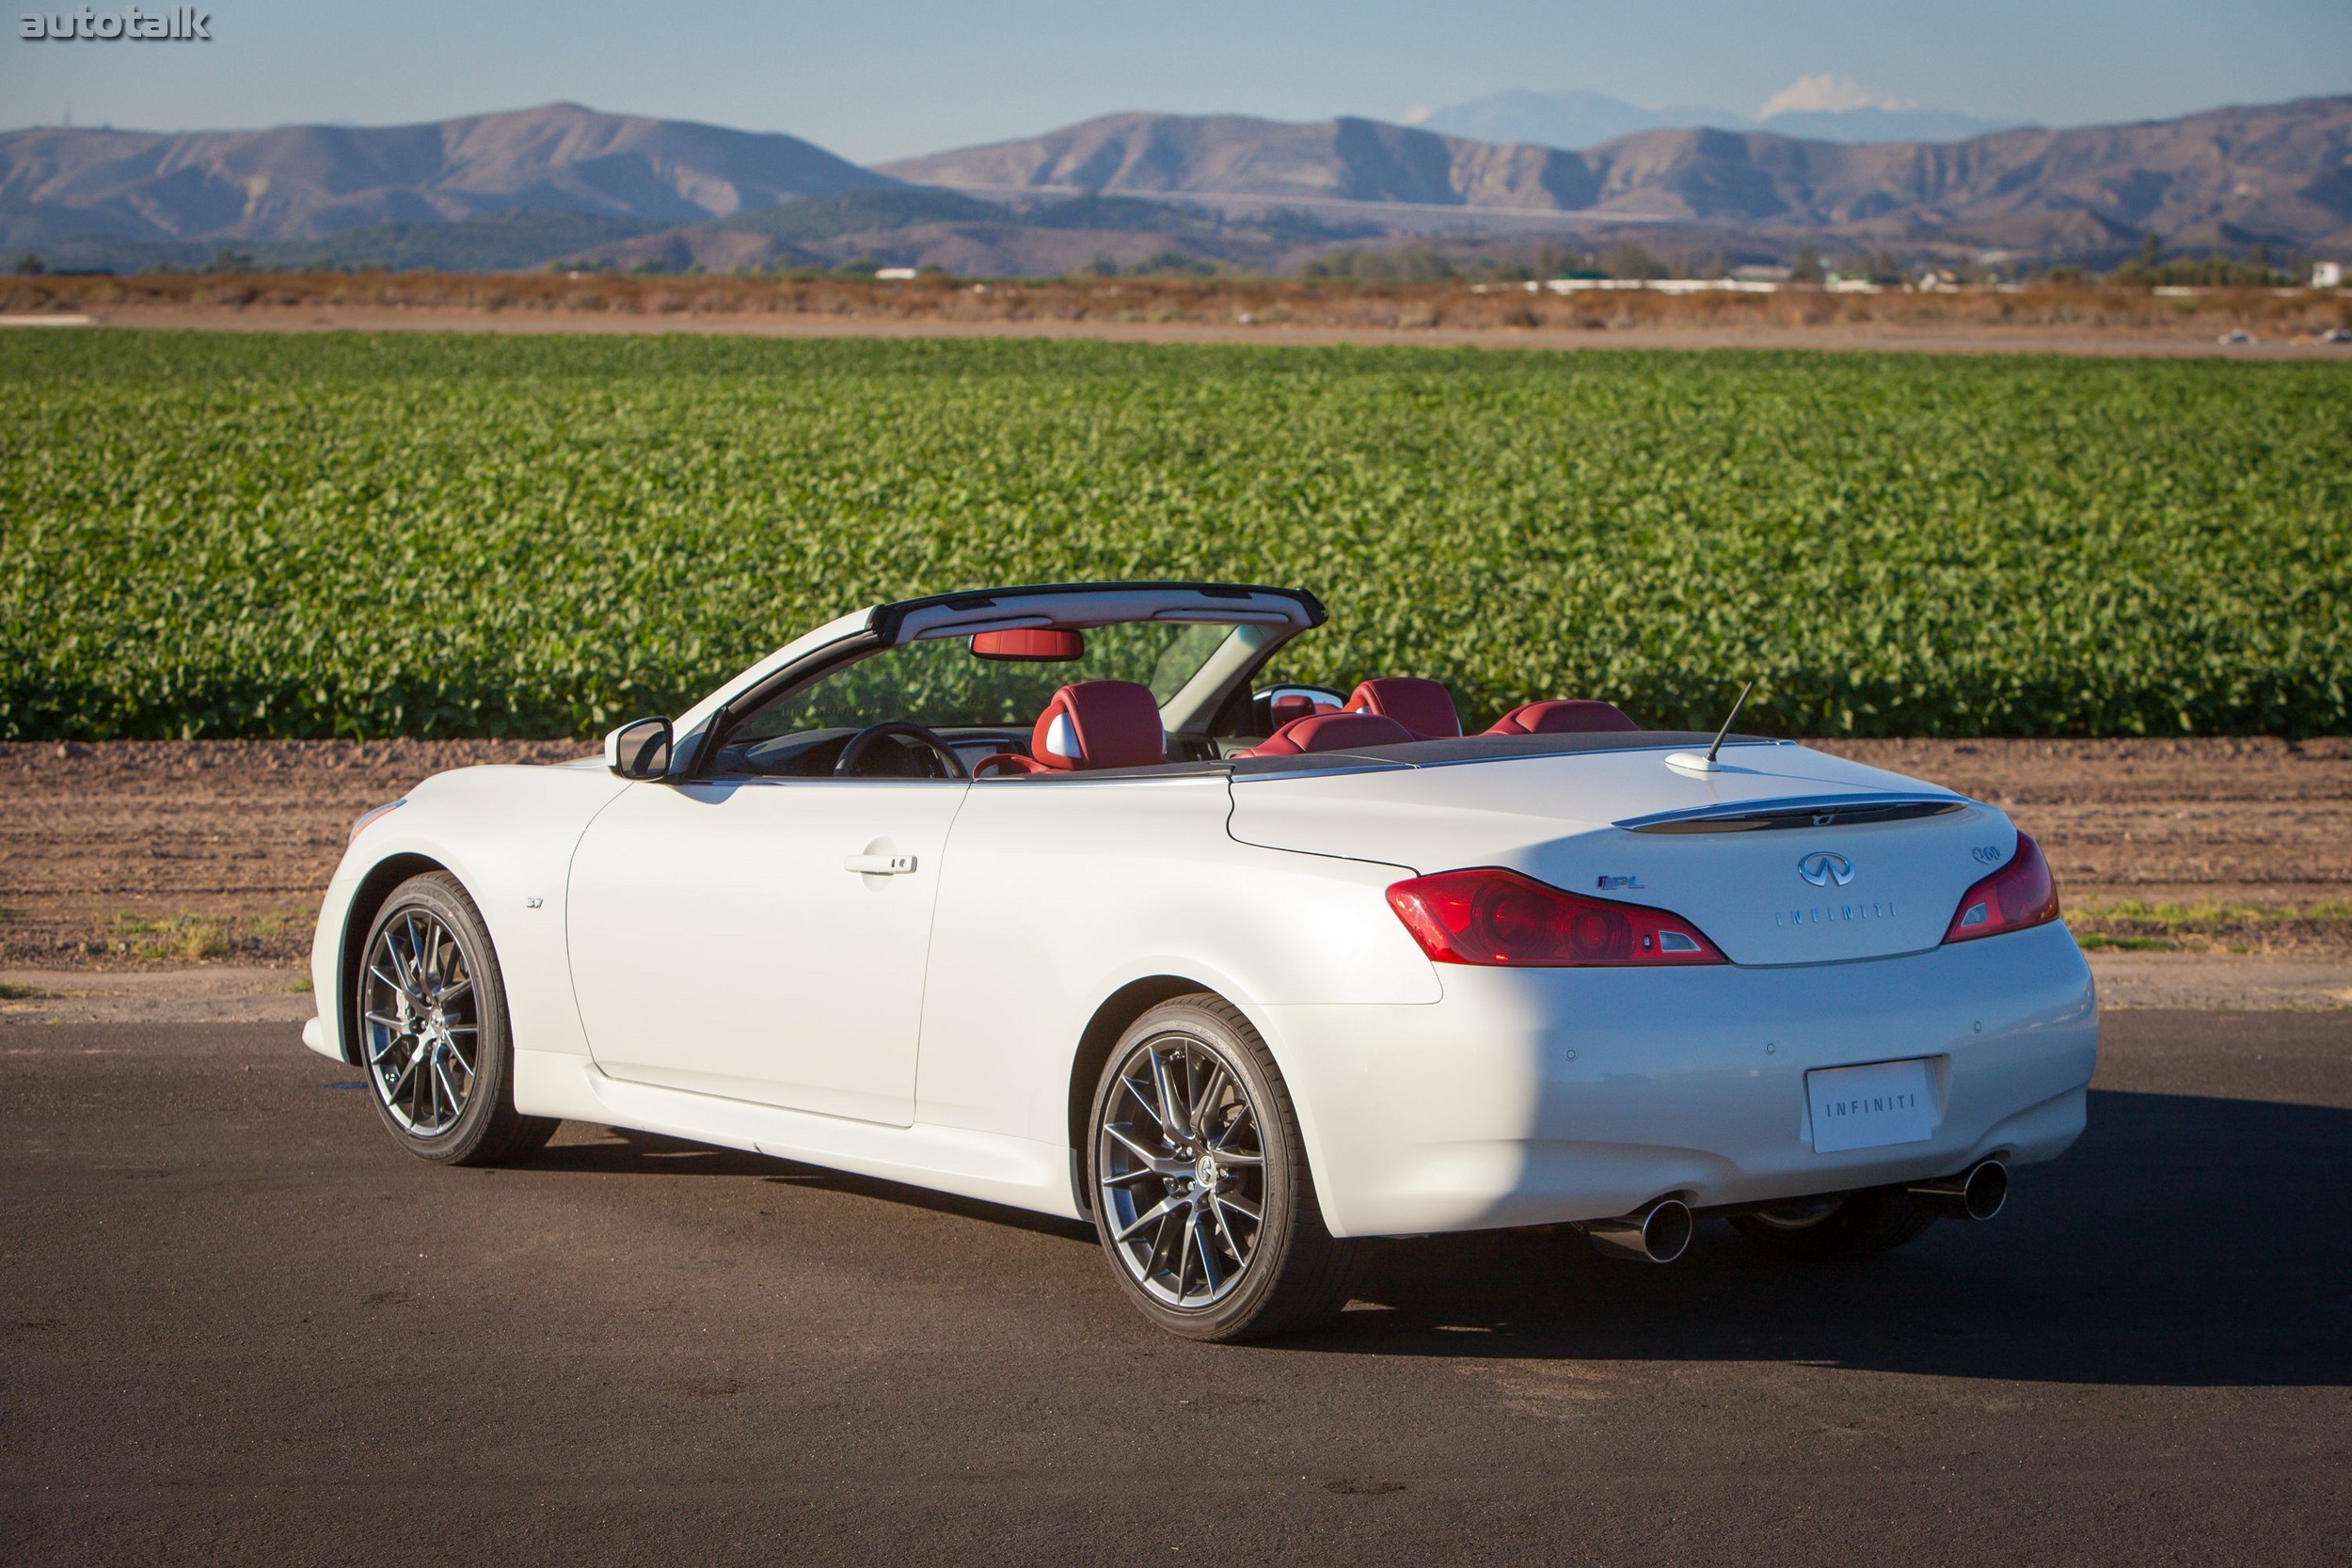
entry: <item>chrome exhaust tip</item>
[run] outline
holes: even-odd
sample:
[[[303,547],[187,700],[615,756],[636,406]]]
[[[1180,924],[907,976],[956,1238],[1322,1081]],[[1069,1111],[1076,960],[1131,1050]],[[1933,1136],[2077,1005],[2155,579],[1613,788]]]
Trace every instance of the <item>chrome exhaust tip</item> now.
[[[2009,1188],[2009,1174],[2002,1161],[1987,1158],[1957,1176],[1909,1185],[1905,1190],[1910,1197],[1927,1211],[1941,1217],[1983,1221],[1995,1217],[2004,1209]]]
[[[1665,1197],[1621,1218],[1583,1222],[1581,1227],[1603,1256],[1662,1264],[1674,1262],[1685,1253],[1692,1240],[1694,1223],[1691,1209],[1678,1198]]]

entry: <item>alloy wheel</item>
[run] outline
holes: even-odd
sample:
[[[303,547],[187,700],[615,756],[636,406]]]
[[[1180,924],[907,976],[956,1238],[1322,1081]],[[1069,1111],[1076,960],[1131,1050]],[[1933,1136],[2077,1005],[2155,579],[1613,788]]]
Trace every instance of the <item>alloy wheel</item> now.
[[[1264,1228],[1265,1159],[1262,1119],[1244,1082],[1211,1046],[1190,1035],[1169,1034],[1152,1037],[1130,1049],[1104,1110],[1096,1147],[1095,1176],[1113,1249],[1134,1280],[1157,1302],[1183,1310],[1207,1309],[1232,1294],[1248,1272]]]
[[[409,909],[395,915],[380,930],[371,950],[361,993],[366,1064],[374,1092],[394,1122],[414,1136],[430,1139],[450,1132],[463,1114],[475,1086],[479,1015],[473,975],[454,932],[430,910]]]

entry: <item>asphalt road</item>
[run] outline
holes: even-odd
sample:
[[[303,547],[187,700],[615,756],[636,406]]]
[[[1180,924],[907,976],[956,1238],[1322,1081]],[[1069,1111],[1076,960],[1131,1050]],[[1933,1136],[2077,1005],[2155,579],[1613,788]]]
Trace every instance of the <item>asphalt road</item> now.
[[[1273,1347],[1213,1348],[1161,1338],[1122,1305],[1089,1236],[1073,1227],[798,1166],[577,1126],[524,1169],[443,1172],[398,1154],[344,1073],[300,1050],[285,1026],[0,1028],[0,1551],[10,1562],[2344,1562],[2352,1532],[2352,1014],[2114,1014],[2089,1135],[2063,1163],[2019,1174],[2009,1214],[1986,1227],[1944,1226],[1897,1258],[1852,1268],[1767,1264],[1718,1225],[1673,1269],[1604,1262],[1572,1236],[1525,1232],[1391,1244],[1338,1331]]]

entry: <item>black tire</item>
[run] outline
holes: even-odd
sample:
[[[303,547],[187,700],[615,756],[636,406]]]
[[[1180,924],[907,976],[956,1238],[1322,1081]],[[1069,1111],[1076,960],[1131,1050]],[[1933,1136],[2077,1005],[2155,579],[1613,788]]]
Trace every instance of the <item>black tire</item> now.
[[[1915,1240],[1933,1224],[1936,1216],[1918,1206],[1898,1188],[1877,1188],[1735,1215],[1731,1224],[1752,1244],[1771,1257],[1800,1261],[1860,1260],[1883,1255]]]
[[[1097,1230],[1115,1280],[1146,1317],[1173,1335],[1219,1342],[1270,1338],[1316,1326],[1335,1316],[1349,1299],[1368,1259],[1363,1243],[1331,1238],[1323,1221],[1294,1106],[1270,1053],[1248,1019],[1223,1000],[1203,992],[1152,1007],[1123,1034],[1099,1078],[1088,1124],[1088,1177]],[[1151,1053],[1194,1070],[1205,1060],[1222,1066],[1239,1095],[1229,1100],[1212,1073],[1200,1072],[1192,1082],[1209,1106],[1197,1128],[1161,1131],[1151,1104],[1139,1102],[1130,1082]],[[1187,1252],[1171,1280],[1156,1264],[1170,1249],[1161,1238],[1186,1225],[1184,1206],[1123,1242],[1118,1232],[1155,1206],[1181,1200],[1191,1208],[1202,1252]],[[1171,1166],[1185,1163],[1195,1176],[1156,1175],[1104,1129],[1121,1127]],[[1215,1290],[1205,1277],[1187,1301],[1185,1271],[1237,1259],[1241,1262]],[[1259,1210],[1254,1227],[1246,1218],[1246,1206]],[[1248,1164],[1253,1141],[1262,1164]],[[1201,1154],[1209,1173],[1203,1193]],[[1206,1135],[1188,1143],[1184,1132]]]
[[[495,949],[476,906],[454,877],[437,871],[414,877],[394,889],[368,927],[352,999],[370,1101],[397,1144],[421,1159],[451,1165],[488,1165],[522,1159],[545,1145],[561,1123],[517,1114],[511,1096],[514,1068],[505,996]],[[396,993],[388,970],[438,991],[466,980],[463,993],[419,1019],[438,1015],[449,1033],[402,1033],[370,1020],[410,1017],[411,1008],[385,1009],[383,1002]],[[431,953],[412,977],[396,959],[403,949]],[[450,940],[419,936],[438,929]]]

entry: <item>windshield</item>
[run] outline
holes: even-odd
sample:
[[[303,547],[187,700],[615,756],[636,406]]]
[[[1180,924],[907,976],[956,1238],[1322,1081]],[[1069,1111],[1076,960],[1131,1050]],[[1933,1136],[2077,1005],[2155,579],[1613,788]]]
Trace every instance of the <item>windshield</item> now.
[[[1164,710],[1213,660],[1222,665],[1239,654],[1253,657],[1265,629],[1229,623],[1135,622],[1063,633],[1076,643],[1075,656],[1047,659],[989,657],[976,653],[969,634],[923,640],[880,651],[755,709],[731,729],[722,749],[719,767],[763,772],[819,772],[846,736],[864,727],[893,721],[909,721],[954,737],[970,731],[978,754],[1017,740],[1025,744],[1029,727],[1058,689],[1089,680],[1125,680],[1146,686]]]

